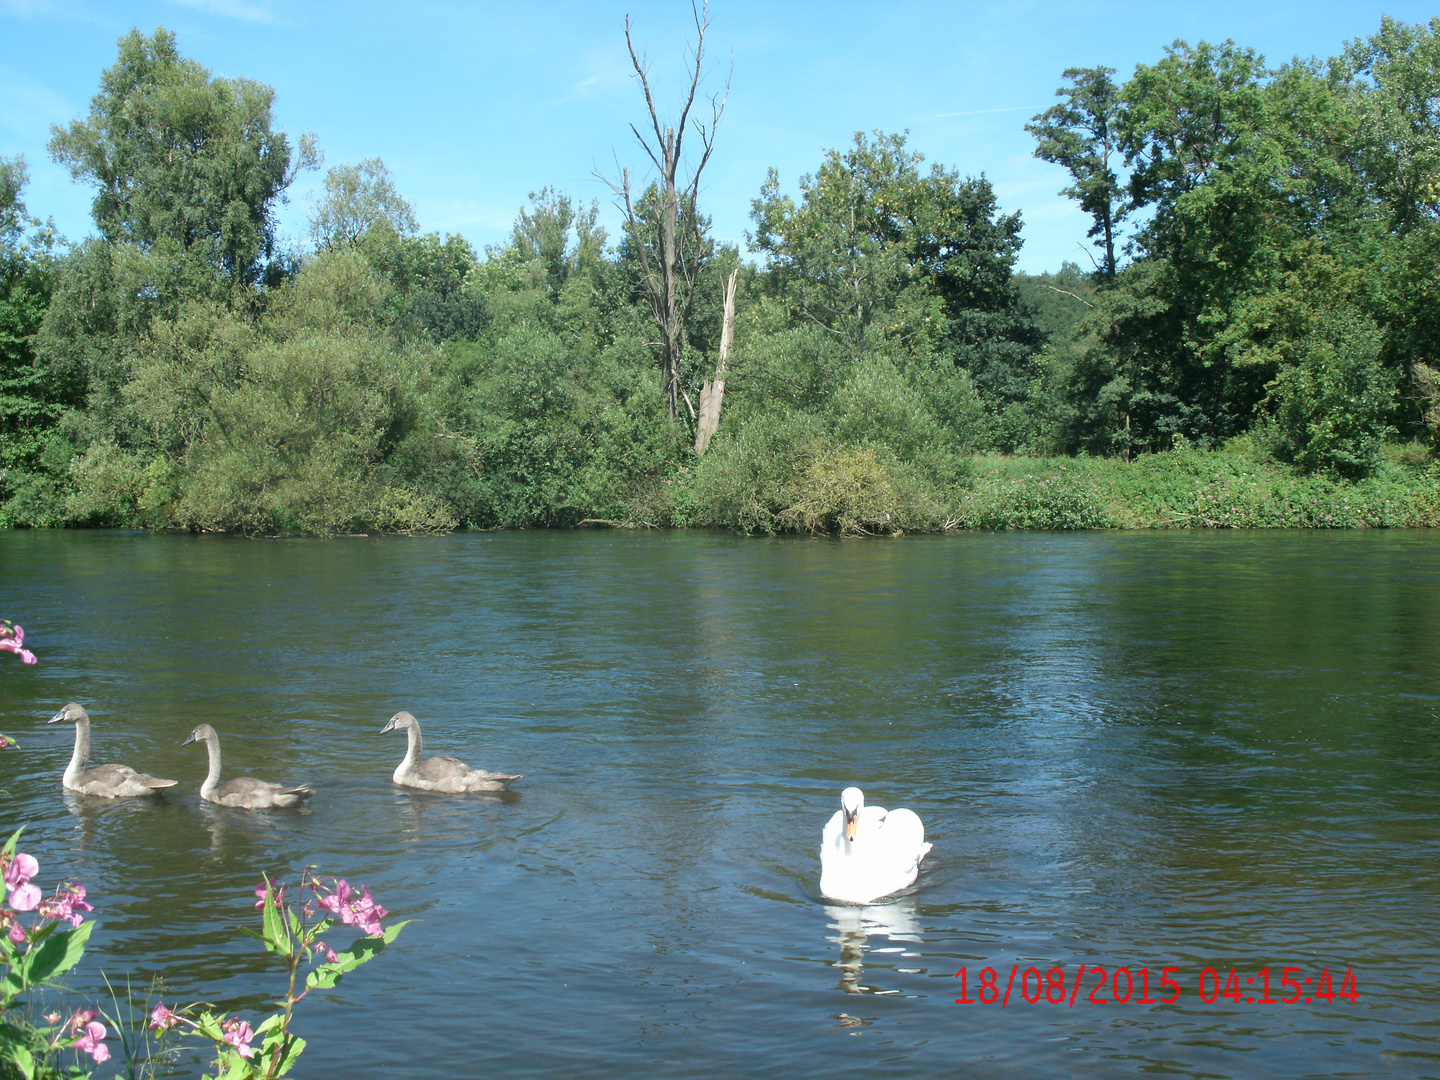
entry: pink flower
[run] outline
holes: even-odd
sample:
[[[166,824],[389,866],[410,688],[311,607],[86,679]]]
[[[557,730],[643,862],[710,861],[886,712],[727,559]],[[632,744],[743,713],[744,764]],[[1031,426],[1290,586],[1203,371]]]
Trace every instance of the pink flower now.
[[[373,936],[378,936],[382,934],[383,930],[379,920],[387,915],[388,911],[382,906],[374,902],[367,887],[363,887],[363,900],[356,902],[353,906],[356,916],[356,925],[359,925],[366,935]]]
[[[8,651],[19,655],[23,663],[31,666],[37,662],[34,654],[23,647],[24,633],[23,628],[18,624],[13,626],[13,630],[6,627],[0,626],[0,651]]]
[[[320,953],[323,949],[323,956],[327,963],[337,963],[339,958],[335,951],[323,941],[318,941],[314,943],[315,952]]]
[[[388,910],[375,903],[369,892],[368,887],[362,886],[362,893],[357,895],[344,880],[337,880],[334,893],[320,897],[318,903],[333,914],[338,915],[344,924],[358,926],[367,936],[378,936],[384,931],[379,920],[388,914]]]
[[[248,1059],[253,1056],[253,1051],[249,1044],[254,1035],[248,1023],[243,1021],[236,1017],[225,1021],[222,1027],[223,1035],[223,1041],[231,1045],[243,1057]]]
[[[58,889],[55,898],[44,902],[40,907],[39,913],[42,917],[57,920],[65,919],[73,927],[78,927],[83,921],[83,916],[77,912],[81,910],[88,912],[93,910],[93,906],[85,902],[86,890],[84,886],[76,883],[67,883]]]
[[[41,898],[40,889],[28,882],[38,871],[38,863],[33,857],[25,853],[17,853],[4,871],[4,883],[10,891],[10,903],[18,911],[32,911],[39,905]]]
[[[42,895],[38,887],[28,883],[13,890],[10,895],[10,903],[17,911],[24,912],[32,911],[40,904]]]
[[[336,882],[335,890],[332,894],[318,896],[318,904],[333,914],[340,915],[348,901],[351,891],[347,883],[342,879]]]
[[[11,744],[11,740],[7,737],[3,735],[0,735],[0,749],[8,748]]]
[[[84,1026],[85,1034],[72,1044],[73,1048],[90,1054],[96,1063],[102,1063],[108,1060],[110,1056],[108,1049],[103,1043],[107,1033],[106,1029],[103,1024],[93,1020],[88,1020]],[[97,1014],[92,1012],[87,1014],[92,1017]]]
[[[33,856],[21,852],[16,853],[4,872],[4,882],[9,888],[14,888],[27,882],[38,873],[38,863]]]
[[[176,1026],[181,1022],[181,1018],[161,1002],[149,1013],[149,1026],[155,1031],[164,1031]]]
[[[22,944],[28,939],[24,927],[17,921],[11,923],[7,935],[12,942],[17,945]]]

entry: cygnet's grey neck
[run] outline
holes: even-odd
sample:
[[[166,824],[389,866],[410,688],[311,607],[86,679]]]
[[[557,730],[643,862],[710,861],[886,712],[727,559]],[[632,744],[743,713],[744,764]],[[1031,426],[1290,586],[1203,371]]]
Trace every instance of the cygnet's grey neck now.
[[[221,752],[217,735],[212,732],[203,737],[206,746],[209,766],[207,776],[200,788],[201,798],[208,798],[218,784],[221,771]]]
[[[88,717],[82,715],[75,723],[75,744],[71,760],[65,771],[62,782],[64,786],[69,787],[78,783],[78,779],[85,769],[90,752],[90,735]]]
[[[420,761],[423,743],[418,723],[412,722],[406,725],[407,741],[407,750],[401,765],[401,769],[407,770],[414,767]]]

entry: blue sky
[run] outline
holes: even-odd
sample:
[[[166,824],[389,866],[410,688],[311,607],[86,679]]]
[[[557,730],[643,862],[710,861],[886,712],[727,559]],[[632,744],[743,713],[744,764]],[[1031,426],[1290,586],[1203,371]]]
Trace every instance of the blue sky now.
[[[600,205],[613,238],[618,218],[594,172],[644,165],[626,125],[646,116],[623,43],[625,14],[647,56],[662,110],[676,107],[684,83],[683,52],[694,31],[688,2],[647,0],[493,4],[418,0],[406,4],[204,0],[110,3],[99,0],[0,0],[0,155],[25,154],[32,176],[26,202],[72,240],[88,234],[90,193],[48,159],[49,127],[85,115],[102,69],[115,62],[116,40],[131,27],[175,31],[181,52],[221,75],[255,78],[274,87],[280,129],[316,132],[329,165],[380,156],[415,209],[423,230],[462,233],[478,248],[503,242],[528,193],[548,184]],[[1065,67],[1107,65],[1127,77],[1138,63],[1155,62],[1172,40],[1234,40],[1262,51],[1270,61],[1336,54],[1347,40],[1376,32],[1383,13],[1407,22],[1429,21],[1436,9],[1416,3],[1316,2],[1113,3],[1094,0],[1014,0],[1004,3],[711,1],[709,90],[720,91],[734,57],[729,105],[701,192],[718,238],[743,243],[751,203],[771,165],[788,191],[817,166],[824,148],[847,144],[857,130],[910,131],[911,145],[933,162],[991,178],[1004,211],[1021,210],[1025,224],[1019,268],[1036,272],[1083,259],[1087,218],[1056,192],[1068,182],[1063,170],[1035,160],[1025,121],[1052,102]],[[305,244],[307,211],[324,170],[298,177],[280,220],[290,242]]]

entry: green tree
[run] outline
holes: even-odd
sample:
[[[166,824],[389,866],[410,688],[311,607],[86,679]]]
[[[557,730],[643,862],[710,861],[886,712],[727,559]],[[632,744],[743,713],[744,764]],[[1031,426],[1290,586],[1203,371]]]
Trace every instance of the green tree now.
[[[1113,80],[1114,68],[1069,68],[1061,74],[1072,86],[1054,92],[1067,100],[1034,117],[1025,129],[1037,138],[1036,158],[1066,167],[1076,182],[1059,193],[1075,198],[1095,222],[1087,233],[1104,254],[1099,269],[1104,279],[1113,279],[1116,272],[1116,232],[1126,213],[1125,193],[1116,169],[1122,156],[1119,139],[1120,92]]]
[[[1331,61],[1331,77],[1353,89],[1360,170],[1374,194],[1386,210],[1390,230],[1401,237],[1440,219],[1440,113],[1435,105],[1440,96],[1440,18],[1432,18],[1428,24],[1406,25],[1386,16],[1377,35],[1350,42],[1343,55]]]
[[[53,232],[49,226],[30,216],[21,196],[29,175],[22,156],[12,159],[0,158],[0,502],[26,482],[25,472],[35,466],[59,414],[44,368],[37,363],[33,342],[51,298],[54,277]]]
[[[273,89],[248,79],[212,78],[204,67],[178,55],[174,35],[160,27],[149,39],[135,30],[120,39],[117,63],[105,71],[87,118],[51,130],[50,152],[76,179],[97,187],[92,214],[103,238],[110,242],[169,248],[206,261],[233,283],[252,284],[260,279],[277,249],[273,211],[298,169],[318,163],[312,136],[302,136],[297,155],[283,133],[272,130]]]
[[[534,265],[543,277],[552,300],[557,300],[571,279],[595,273],[603,262],[606,233],[598,224],[598,204],[576,206],[567,194],[548,187],[530,194],[531,206],[520,210],[509,242],[502,252],[502,258],[512,265]]]
[[[885,341],[913,358],[944,356],[952,367],[965,368],[998,414],[1025,398],[1028,362],[1037,338],[1019,302],[1012,267],[1021,243],[1019,214],[1000,215],[992,187],[984,177],[964,179],[937,164],[922,174],[923,155],[906,149],[906,136],[876,132],[872,139],[859,132],[849,150],[828,150],[817,174],[801,177],[799,201],[780,192],[778,175],[771,169],[759,198],[753,202],[751,248],[767,255],[772,286],[788,301],[798,320],[819,327],[859,355]],[[1016,419],[1008,443],[1018,441],[1023,423]]]
[[[876,134],[873,142],[857,131],[854,146],[844,153],[829,149],[817,173],[800,177],[800,202],[781,192],[778,172],[771,168],[751,211],[756,231],[749,237],[751,249],[766,255],[772,276],[791,297],[800,315],[864,352],[869,328],[880,313],[893,309],[898,296],[912,279],[912,255],[904,235],[907,218],[929,193],[917,167],[924,157],[905,150],[905,136]]]
[[[1434,371],[1440,358],[1440,172],[1440,117],[1435,104],[1440,94],[1440,18],[1410,27],[1385,17],[1378,34],[1351,42],[1343,55],[1330,63],[1330,78],[1347,91],[1349,147],[1365,197],[1373,204],[1377,225],[1355,256],[1378,270],[1365,281],[1366,309],[1384,329],[1380,357],[1385,366],[1395,368],[1403,388],[1393,420],[1407,436],[1433,437],[1437,433]]]
[[[1343,184],[1336,190],[1338,161],[1331,137],[1339,122],[1337,98],[1311,66],[1298,64],[1270,72],[1260,55],[1233,43],[1189,45],[1179,41],[1154,65],[1141,65],[1120,92],[1119,135],[1129,169],[1129,204],[1147,219],[1135,232],[1136,263],[1120,274],[1087,321],[1093,331],[1092,354],[1075,367],[1077,394],[1092,395],[1079,412],[1104,423],[1081,441],[1122,451],[1169,447],[1177,437],[1208,444],[1247,429],[1255,422],[1276,369],[1273,353],[1253,347],[1271,331],[1261,322],[1240,317],[1257,298],[1282,288],[1292,252],[1318,234],[1333,242],[1349,230]]]
[[[344,164],[329,169],[325,181],[325,195],[313,205],[309,221],[311,237],[318,248],[325,249],[355,244],[373,229],[383,226],[399,237],[411,236],[418,231],[413,208],[397,191],[389,172],[379,157],[364,159],[358,166]]]

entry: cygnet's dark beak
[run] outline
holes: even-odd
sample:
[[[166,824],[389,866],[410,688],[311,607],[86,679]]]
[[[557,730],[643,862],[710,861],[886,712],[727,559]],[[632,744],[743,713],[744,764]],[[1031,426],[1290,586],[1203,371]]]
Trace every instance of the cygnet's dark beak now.
[[[192,731],[188,737],[182,742],[182,746],[188,745],[196,741],[195,737],[195,733]]]
[[[51,724],[65,720],[67,717],[65,711],[61,710],[46,722]]]
[[[393,718],[382,728],[381,733],[385,733],[395,729],[395,722]]]

